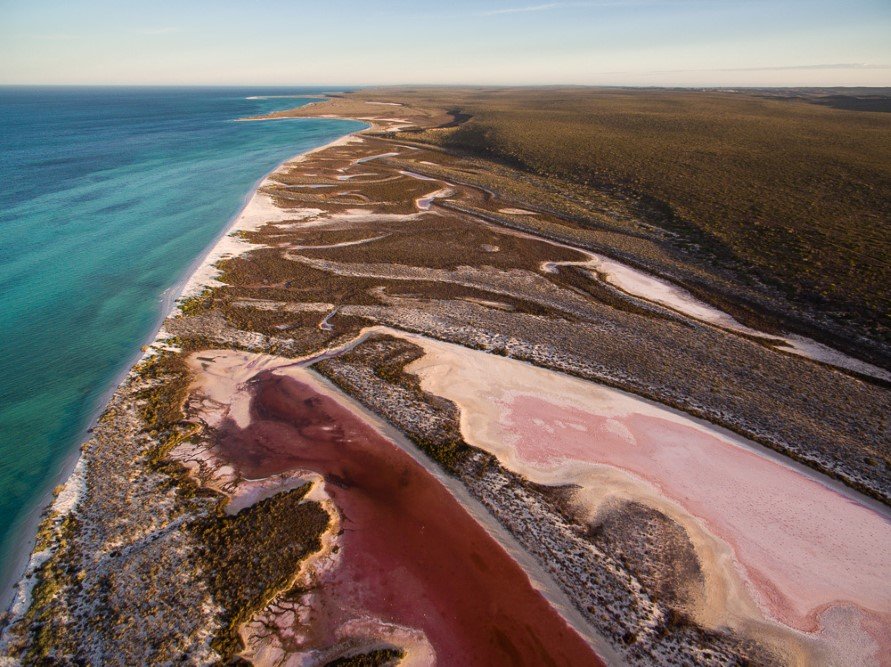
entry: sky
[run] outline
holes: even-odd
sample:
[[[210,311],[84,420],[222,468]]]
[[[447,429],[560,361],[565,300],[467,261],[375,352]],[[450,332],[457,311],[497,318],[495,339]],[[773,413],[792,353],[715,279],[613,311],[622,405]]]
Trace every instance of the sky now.
[[[122,2],[118,0],[0,0],[0,84],[300,85],[345,86],[392,84],[567,84],[663,86],[891,86],[891,0],[601,0],[581,1],[513,0],[236,0],[152,0],[148,2]]]

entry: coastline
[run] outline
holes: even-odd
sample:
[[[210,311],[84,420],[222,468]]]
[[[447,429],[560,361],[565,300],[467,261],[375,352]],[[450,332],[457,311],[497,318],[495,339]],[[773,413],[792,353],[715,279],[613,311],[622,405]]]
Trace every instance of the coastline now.
[[[258,180],[246,196],[242,206],[213,241],[192,264],[177,284],[168,290],[169,294],[165,296],[164,313],[159,321],[151,344],[155,342],[165,319],[178,308],[177,303],[199,294],[206,288],[219,285],[215,278],[216,271],[215,264],[223,259],[237,255],[248,250],[254,244],[248,244],[233,236],[236,232],[247,231],[266,223],[260,220],[260,211],[251,210],[264,204],[261,198],[260,189],[269,182],[270,177],[287,165],[298,162],[307,156],[333,147],[348,144],[355,135],[368,129],[364,128],[338,138],[324,145],[297,154],[282,161]],[[281,209],[275,209],[279,212],[271,215],[280,215]]]
[[[103,395],[82,434],[80,446],[66,460],[58,476],[59,481],[36,508],[28,523],[30,540],[23,548],[14,572],[0,602],[0,664],[5,664],[4,652],[8,643],[7,630],[27,613],[32,603],[32,592],[38,582],[37,572],[53,555],[56,545],[53,539],[46,547],[37,550],[40,533],[48,525],[57,526],[76,509],[89,490],[86,471],[90,465],[89,455],[83,452],[84,442],[113,399],[134,376],[134,370],[139,363],[165,348],[165,340],[169,337],[164,325],[170,318],[178,316],[181,306],[186,300],[223,284],[216,280],[219,274],[218,263],[262,246],[241,240],[236,234],[261,227],[285,211],[272,204],[274,212],[266,207],[273,201],[260,191],[279,170],[307,159],[309,155],[352,143],[358,134],[386,126],[360,119],[366,126],[315,148],[298,153],[282,161],[258,180],[245,196],[240,209],[174,285],[162,293],[159,318],[150,335]],[[405,436],[347,394],[342,393],[328,378],[313,373],[315,381],[327,391],[335,393],[354,410],[434,477],[483,530],[506,551],[522,570],[532,586],[553,608],[557,616],[583,640],[598,657],[609,660],[609,665],[620,659],[605,638],[587,628],[583,617],[549,574],[519,543],[458,481],[445,475],[432,459],[412,445]],[[257,118],[248,120],[280,120],[275,118]],[[358,120],[337,116],[342,120]]]
[[[515,300],[518,294],[532,298],[536,304],[545,304],[551,313],[578,313],[579,293],[566,288],[574,285],[568,281],[557,288],[536,278],[521,282],[519,273],[509,273],[517,263],[513,244],[522,237],[523,248],[533,256],[532,266],[541,273],[559,276],[561,273],[547,270],[550,266],[580,264],[569,247],[557,251],[553,242],[492,228],[463,219],[450,222],[457,231],[464,231],[460,253],[453,261],[458,263],[468,261],[464,258],[476,246],[485,254],[482,261],[494,263],[484,270],[463,266],[449,271],[439,268],[439,261],[447,264],[455,251],[435,243],[414,243],[410,248],[400,245],[392,226],[411,220],[417,239],[424,239],[424,233],[439,239],[448,218],[442,209],[431,212],[425,185],[414,182],[418,180],[444,180],[418,176],[411,171],[399,168],[405,165],[384,163],[379,169],[385,172],[396,170],[407,179],[387,178],[387,174],[375,174],[372,180],[358,180],[340,187],[344,190],[327,199],[313,191],[302,197],[291,195],[291,188],[338,187],[314,185],[316,178],[350,182],[357,175],[367,176],[368,174],[355,174],[369,169],[357,166],[382,157],[399,157],[415,164],[433,164],[431,162],[418,162],[418,153],[412,161],[410,152],[421,150],[415,147],[396,144],[393,152],[385,152],[398,138],[373,136],[355,140],[355,146],[320,157],[308,164],[297,166],[312,153],[353,142],[354,137],[370,129],[389,129],[405,120],[396,118],[376,119],[385,123],[372,123],[370,128],[355,130],[325,145],[286,159],[255,183],[255,187],[245,197],[242,206],[216,238],[191,265],[188,273],[162,296],[163,311],[152,341],[143,351],[149,367],[155,360],[177,355],[159,355],[151,360],[156,351],[181,349],[170,347],[169,335],[183,341],[182,351],[195,349],[188,344],[190,336],[198,341],[199,351],[206,349],[209,331],[211,341],[217,335],[223,336],[221,348],[255,350],[259,348],[264,354],[278,355],[279,345],[290,334],[277,338],[277,331],[297,326],[297,319],[285,326],[270,319],[256,328],[250,323],[220,332],[210,317],[202,324],[203,303],[208,302],[213,310],[222,302],[231,309],[249,308],[259,312],[309,313],[299,321],[301,336],[305,334],[312,344],[306,348],[315,352],[309,357],[297,356],[294,352],[303,348],[288,347],[292,351],[284,356],[291,366],[312,364],[311,374],[318,374],[321,382],[338,393],[345,401],[381,429],[382,424],[392,424],[392,430],[403,437],[396,444],[430,472],[432,472],[456,499],[462,484],[442,481],[444,476],[433,462],[443,465],[451,460],[450,450],[440,451],[434,442],[429,449],[424,424],[444,424],[437,430],[448,433],[453,428],[463,425],[437,403],[431,403],[423,396],[437,395],[437,392],[418,393],[410,380],[413,372],[407,363],[398,367],[398,376],[389,365],[394,357],[390,355],[400,353],[404,358],[413,336],[424,337],[476,349],[532,364],[533,367],[544,366],[548,371],[562,373],[569,382],[572,375],[583,380],[604,381],[607,386],[616,385],[637,400],[643,397],[647,404],[675,406],[654,391],[638,392],[639,387],[617,382],[601,368],[590,368],[574,359],[596,357],[611,348],[592,348],[596,354],[583,354],[587,348],[573,349],[566,356],[556,356],[547,345],[532,346],[537,342],[556,340],[563,333],[551,327],[545,319],[533,321]],[[548,598],[556,611],[577,630],[580,628],[567,617],[567,608],[573,616],[581,616],[582,624],[590,620],[594,636],[612,644],[622,656],[627,642],[621,632],[614,634],[615,618],[604,626],[605,610],[622,609],[621,621],[640,634],[640,651],[653,651],[652,655],[661,655],[658,641],[648,638],[661,630],[669,635],[672,646],[695,652],[697,643],[685,639],[687,630],[675,626],[673,615],[679,607],[683,614],[689,603],[682,596],[687,594],[686,589],[677,589],[680,607],[675,602],[663,602],[660,587],[659,598],[648,599],[648,587],[658,585],[646,579],[646,573],[639,573],[624,562],[612,562],[609,547],[597,552],[598,544],[609,546],[609,539],[626,539],[620,527],[606,530],[617,532],[604,543],[600,537],[576,534],[570,528],[588,526],[588,517],[567,518],[567,501],[561,494],[543,492],[536,486],[541,480],[528,480],[526,476],[479,454],[462,462],[458,478],[467,486],[462,499],[475,498],[471,508],[466,502],[460,502],[493,538],[492,528],[514,537],[507,540],[516,550],[509,549],[504,540],[497,539],[523,568],[535,588]],[[681,335],[684,333],[674,323],[683,315],[680,310],[658,326],[652,325],[655,332],[670,331],[679,341],[700,341],[711,351],[728,350],[743,355],[744,360],[766,361],[768,367],[798,369],[819,379],[823,376],[827,385],[845,388],[853,385],[853,379],[813,363],[802,363],[777,351],[741,338],[719,327],[694,324],[693,333]],[[355,280],[369,277],[411,286],[407,290],[418,289],[417,284],[426,278],[429,282],[461,285],[465,289],[482,289],[490,300],[482,300],[473,293],[453,295],[449,302],[431,290],[431,297],[439,297],[439,301],[428,298],[426,305],[414,292],[397,288],[386,294],[385,287],[378,291],[383,303],[340,303],[337,281]],[[299,282],[294,297],[271,292],[281,285],[267,274],[251,272],[260,270],[264,257],[276,248],[285,248],[280,257],[306,265],[314,272],[322,269],[333,276],[305,281],[311,286],[305,290]],[[45,536],[37,539],[40,546],[59,543],[60,557],[48,550],[37,551],[32,555],[30,570],[40,567],[41,558],[51,558],[50,564],[41,571],[40,587],[34,592],[34,608],[40,608],[44,575],[57,560],[70,565],[74,560],[65,560],[65,543],[46,539],[45,528],[53,529],[51,521],[58,506],[62,512],[70,512],[79,499],[76,492],[80,486],[73,474],[64,485],[61,498],[54,499],[40,532]],[[108,510],[115,505],[99,502],[103,498],[102,490],[110,476],[114,481],[115,469],[106,467],[103,471],[101,456],[91,455],[91,449],[84,444],[86,454],[77,458],[77,469],[84,472],[89,465],[92,482],[87,493],[80,498],[80,508],[73,518],[84,519],[92,512],[93,516],[116,516]],[[230,290],[215,290],[220,285],[218,272],[219,261],[240,255],[242,252],[263,249],[248,262],[235,262],[233,266],[256,265],[246,272],[247,278],[240,278],[238,269],[227,272],[227,282],[237,288],[245,285],[251,289],[269,289],[269,300],[257,299],[252,292],[230,294]],[[117,452],[117,443],[132,443],[135,448],[147,430],[142,427],[156,422],[131,419],[140,430],[106,426],[104,418],[95,439],[109,451]],[[361,329],[359,338],[343,341],[345,331],[357,326],[350,318],[369,319],[383,323],[372,328],[382,332],[409,332],[395,335],[390,340],[403,339],[400,343],[373,341],[360,345],[362,335],[367,329]],[[113,413],[123,402],[134,413],[142,403],[142,395],[127,386],[134,376],[132,368],[124,375],[124,382],[111,389],[110,419],[115,420]],[[644,324],[655,318],[645,320],[640,315],[628,315],[616,308],[616,328],[628,321],[636,326],[613,330],[616,339],[647,342]],[[733,644],[737,635],[705,636],[701,640],[712,642],[719,651],[740,651],[748,655],[746,646]],[[703,416],[703,410],[684,411],[677,407],[667,408],[712,429],[723,429],[726,419],[715,421]],[[125,524],[131,510],[138,520],[147,505],[157,511],[158,504],[154,500],[164,494],[145,494],[148,503],[117,505],[119,507],[132,507],[124,510]],[[682,564],[691,552],[681,543],[676,544],[666,540],[672,537],[668,527],[663,529],[669,553],[675,561]],[[820,468],[807,467],[806,470],[798,470],[798,465],[774,452],[761,452],[767,459],[778,460],[797,472],[810,471],[809,478],[821,475]],[[509,318],[535,328],[521,329],[518,338],[505,338],[517,329],[504,330],[501,313],[512,313]],[[366,238],[354,239],[355,228],[360,222],[380,229],[372,229],[382,233]],[[610,507],[600,518],[603,522],[613,521],[613,514],[621,525],[632,525],[622,519],[622,509]],[[581,586],[579,572],[598,572],[598,586]],[[382,182],[399,181],[401,189],[380,197],[379,187]],[[671,517],[662,506],[652,502],[640,504],[655,516]],[[110,553],[105,562],[119,560],[115,548],[118,545],[110,544],[110,550],[84,550],[84,553]],[[558,585],[554,597],[547,596],[543,581],[553,578]],[[150,589],[182,595],[186,588],[175,585]],[[348,207],[354,206],[354,199],[376,205],[370,212]],[[87,596],[76,592],[82,590],[78,584],[68,584],[75,594],[87,602],[80,609],[92,608]],[[316,251],[338,249],[332,260],[313,256]],[[184,308],[185,300],[208,291],[214,298],[192,301]],[[570,596],[575,607],[556,604],[563,596],[560,591]],[[143,378],[143,390],[159,377],[156,375],[135,376]],[[176,426],[188,439],[191,435],[187,433],[178,410]],[[277,172],[291,168],[298,173],[285,173],[290,178],[272,179]],[[129,604],[131,595],[123,586],[118,600]],[[474,322],[478,329],[466,325],[468,312],[480,319]],[[851,486],[843,487],[848,498],[855,499],[857,492]],[[134,470],[140,474],[149,473],[150,467],[136,464]],[[252,231],[252,243],[247,243],[238,232]],[[241,364],[241,370],[257,373],[253,363]],[[112,454],[112,461],[135,461],[134,457],[120,458],[120,454]],[[384,256],[388,268],[368,261]],[[425,265],[428,255],[435,254],[435,268]],[[473,446],[464,430],[456,431],[460,438]],[[115,439],[105,438],[103,445],[102,430],[111,430]],[[634,545],[629,543],[630,562],[636,562]],[[592,333],[573,329],[582,341]],[[474,193],[452,193],[473,201]],[[233,313],[222,308],[213,315],[221,322],[220,314]],[[614,601],[606,605],[601,604],[601,593]],[[160,520],[162,526],[174,526],[169,517]],[[551,570],[551,576],[537,577],[541,569]],[[27,598],[13,609],[20,612],[26,607]],[[597,599],[585,599],[587,592],[596,591]],[[266,222],[281,223],[260,231]],[[7,638],[0,634],[0,654]],[[726,434],[734,440],[739,437],[737,430]],[[574,560],[575,554],[583,554],[583,564]],[[320,322],[314,312],[328,313]],[[380,247],[387,243],[388,253],[381,255]],[[484,520],[474,510],[484,507]],[[327,227],[330,239],[317,229]],[[287,243],[280,242],[281,235],[289,235]],[[307,250],[308,256],[300,256],[296,251]],[[369,251],[365,245],[374,243],[375,250]],[[535,560],[541,567],[526,567]],[[598,300],[585,300],[586,308]],[[166,434],[159,442],[172,442]],[[183,407],[169,398],[169,405]],[[176,605],[189,606],[178,598]],[[304,224],[298,221],[310,218],[312,222]],[[315,367],[315,362],[332,362]],[[404,443],[416,443],[405,450]],[[190,608],[197,611],[198,607],[193,601]],[[27,595],[26,584],[19,588]],[[660,335],[658,350],[664,345]],[[594,646],[602,657],[602,647]],[[340,353],[355,350],[355,355]],[[298,178],[312,175],[313,180]],[[337,118],[355,118],[346,114]],[[195,317],[189,330],[189,318]],[[161,546],[153,554],[159,557]],[[649,555],[641,560],[649,564]],[[263,345],[255,345],[256,341],[265,341]],[[717,361],[723,358],[715,351]],[[503,255],[490,255],[505,250]],[[186,410],[186,417],[195,415]],[[512,285],[504,284],[509,277]],[[379,199],[389,203],[389,209]],[[213,627],[206,621],[203,627]],[[301,341],[296,334],[292,340]],[[527,524],[524,517],[532,517]],[[689,530],[681,531],[689,537]],[[707,633],[710,626],[702,626]],[[178,529],[167,534],[178,534]],[[34,624],[30,615],[27,622]],[[637,633],[633,644],[638,644]],[[66,572],[74,571],[69,565]],[[553,567],[563,574],[554,573]],[[438,421],[428,419],[434,415]],[[176,516],[189,516],[188,512]],[[150,528],[151,521],[145,523]]]
[[[78,445],[64,459],[51,483],[20,522],[21,532],[28,537],[9,553],[10,564],[8,574],[0,584],[0,647],[3,647],[2,632],[18,617],[14,612],[15,607],[26,611],[31,599],[20,601],[20,592],[26,590],[29,596],[33,583],[33,576],[46,557],[41,558],[42,552],[35,552],[39,527],[52,512],[60,497],[71,495],[76,471],[88,465],[81,448],[113,397],[132,374],[134,367],[157,350],[166,338],[164,323],[177,313],[182,301],[199,293],[214,282],[215,264],[222,259],[227,240],[238,241],[230,236],[242,230],[240,223],[261,189],[270,177],[285,166],[314,153],[349,142],[350,138],[369,129],[370,126],[349,133],[318,147],[297,153],[283,160],[256,181],[243,198],[241,208],[233,214],[219,233],[185,270],[177,281],[160,295],[158,316],[151,329],[103,392],[77,436]],[[64,506],[57,516],[63,517],[76,507],[81,495],[81,488]]]

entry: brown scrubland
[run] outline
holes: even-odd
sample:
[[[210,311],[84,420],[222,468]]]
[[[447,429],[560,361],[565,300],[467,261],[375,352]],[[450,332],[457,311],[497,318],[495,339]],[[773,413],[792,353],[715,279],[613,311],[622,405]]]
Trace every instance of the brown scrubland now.
[[[366,102],[397,100],[412,112],[404,116],[418,125],[417,129],[399,135],[519,169],[541,181],[513,185],[520,197],[537,199],[536,184],[568,194],[581,210],[563,210],[583,228],[604,225],[626,229],[629,217],[656,229],[636,230],[660,243],[668,272],[672,261],[704,267],[728,276],[737,284],[737,294],[716,295],[822,336],[843,347],[851,345],[887,363],[891,275],[887,258],[891,249],[891,115],[875,111],[855,111],[825,106],[859,98],[792,91],[788,93],[567,88],[400,88],[365,90],[335,101],[324,111],[353,117],[381,111]],[[475,175],[479,183],[498,185],[486,175]],[[302,113],[319,114],[325,105]]]

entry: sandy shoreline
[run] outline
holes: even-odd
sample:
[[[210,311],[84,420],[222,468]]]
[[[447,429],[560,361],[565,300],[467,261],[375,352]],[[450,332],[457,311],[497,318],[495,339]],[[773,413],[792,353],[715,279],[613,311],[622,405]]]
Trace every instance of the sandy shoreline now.
[[[237,255],[257,246],[253,244],[249,244],[232,235],[238,232],[255,230],[267,222],[283,216],[296,218],[298,214],[287,216],[287,211],[273,205],[271,199],[259,190],[270,181],[270,177],[287,165],[300,161],[307,156],[330,148],[350,143],[355,135],[369,128],[363,128],[321,146],[297,154],[284,160],[256,182],[254,186],[244,199],[244,204],[210,245],[196,260],[178,284],[169,290],[169,306],[159,325],[169,316],[177,302],[199,294],[206,288],[220,285],[215,279],[216,270],[215,264],[223,259]]]
[[[165,348],[166,333],[164,323],[179,312],[179,306],[187,299],[219,286],[217,264],[221,261],[261,247],[238,238],[237,232],[256,230],[269,222],[296,220],[315,211],[290,210],[277,207],[270,196],[261,191],[275,173],[311,154],[354,142],[356,135],[377,125],[369,125],[316,148],[289,157],[261,178],[244,198],[244,204],[212,242],[192,264],[181,280],[162,294],[160,315],[151,335],[110,387],[90,419],[89,426],[94,426],[112,398],[132,375],[134,367],[142,360]],[[413,448],[403,436],[333,387],[322,377],[315,380],[371,422],[439,481],[443,486],[490,536],[505,549],[529,579],[532,585],[553,607],[556,613],[600,655],[616,659],[610,647],[601,637],[591,635],[577,611],[546,573],[486,511],[454,480],[447,479],[439,469]],[[7,592],[9,599],[1,600],[11,623],[26,613],[31,603],[31,592],[37,581],[35,574],[52,554],[52,547],[33,553],[37,526],[51,513],[57,523],[74,510],[89,491],[83,478],[90,461],[79,448],[66,462],[59,479],[64,479],[37,507],[28,527],[32,538],[23,548]],[[80,440],[89,439],[88,428]],[[0,636],[0,651],[3,646]]]
[[[34,551],[38,526],[49,511],[53,511],[58,498],[70,494],[75,471],[88,463],[83,457],[81,447],[111,399],[131,374],[135,366],[148,355],[162,345],[167,336],[163,323],[177,311],[179,303],[215,284],[216,269],[214,265],[222,259],[247,250],[249,245],[230,235],[257,224],[250,207],[264,200],[259,191],[271,176],[288,164],[298,161],[308,155],[348,143],[355,135],[368,129],[367,127],[342,136],[321,146],[294,155],[283,160],[257,181],[243,199],[243,204],[214,239],[190,265],[177,282],[161,294],[159,313],[155,325],[104,392],[77,437],[79,445],[62,463],[52,483],[21,522],[21,532],[28,536],[9,557],[11,562],[7,576],[0,587],[0,613],[23,611],[28,607],[20,597],[20,592],[29,591],[33,583],[29,578],[43,562]],[[80,492],[74,501],[66,503],[59,515],[63,516],[76,507]]]

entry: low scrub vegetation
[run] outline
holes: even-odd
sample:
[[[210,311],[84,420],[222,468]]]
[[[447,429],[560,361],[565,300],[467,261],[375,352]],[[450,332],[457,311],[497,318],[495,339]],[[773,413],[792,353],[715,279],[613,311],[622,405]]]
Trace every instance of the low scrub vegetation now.
[[[491,157],[536,174],[599,190],[607,189],[637,199],[653,222],[682,234],[782,291],[797,305],[859,326],[879,338],[888,337],[891,273],[886,259],[891,249],[891,115],[843,110],[812,104],[801,98],[790,99],[724,92],[639,91],[592,89],[510,89],[488,90],[427,89],[415,91],[388,91],[380,93],[388,98],[452,109],[470,119],[460,126],[417,133],[416,139]]]
[[[243,648],[237,628],[272,600],[274,596],[290,587],[304,557],[320,548],[319,539],[328,522],[328,515],[318,503],[303,501],[309,485],[265,499],[233,516],[214,516],[195,524],[192,528],[202,544],[201,556],[206,563],[215,600],[223,609],[223,630],[214,643],[214,649],[229,658]]]

